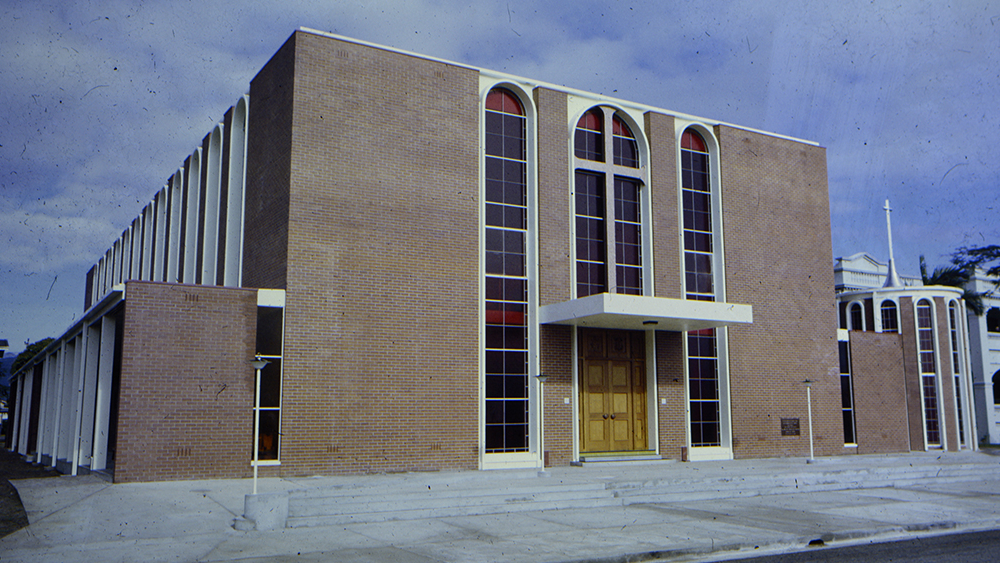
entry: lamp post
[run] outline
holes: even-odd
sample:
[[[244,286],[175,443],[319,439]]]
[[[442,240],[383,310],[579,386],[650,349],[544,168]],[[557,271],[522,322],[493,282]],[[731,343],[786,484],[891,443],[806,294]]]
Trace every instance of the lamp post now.
[[[534,377],[539,383],[539,426],[540,430],[539,435],[539,450],[541,462],[541,469],[537,476],[544,477],[548,476],[545,466],[544,433],[544,384],[548,376],[544,374],[539,374]]]
[[[259,416],[260,400],[261,378],[261,370],[271,362],[264,360],[259,356],[256,356],[254,361],[251,364],[255,371],[255,392],[254,415],[253,457],[253,494],[257,495],[258,464],[259,466]]]
[[[813,431],[812,419],[811,400],[811,388],[812,380],[807,379],[802,382],[806,385],[807,397],[809,444],[810,452],[807,461],[807,465],[815,462],[814,454]]]

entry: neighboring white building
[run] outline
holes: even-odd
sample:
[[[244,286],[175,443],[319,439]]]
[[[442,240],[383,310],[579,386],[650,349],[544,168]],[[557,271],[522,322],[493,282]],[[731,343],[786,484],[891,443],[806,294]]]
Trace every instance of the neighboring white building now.
[[[993,283],[993,279],[979,271],[965,289],[986,294],[983,298],[986,313],[980,317],[967,310],[969,355],[972,373],[978,438],[983,443],[1000,444],[1000,295]],[[879,261],[867,252],[860,252],[847,257],[836,258],[834,262],[835,278],[835,289],[837,294],[885,287],[890,265]],[[916,288],[924,286],[919,276],[898,275],[903,286]],[[874,315],[876,330],[881,331],[881,315]]]
[[[982,271],[977,271],[977,275],[967,284],[966,289],[980,293],[987,293],[982,297],[986,313],[980,317],[968,311],[968,318],[970,338],[970,352],[980,440],[993,444],[1000,444],[1000,294],[994,284],[994,279],[984,275]]]
[[[860,252],[847,257],[840,257],[834,259],[835,285],[835,290],[837,294],[850,291],[879,288],[885,286],[889,270],[889,265],[880,262],[870,254],[866,252]],[[920,277],[900,275],[899,278],[903,285],[909,287],[918,287],[923,285]]]

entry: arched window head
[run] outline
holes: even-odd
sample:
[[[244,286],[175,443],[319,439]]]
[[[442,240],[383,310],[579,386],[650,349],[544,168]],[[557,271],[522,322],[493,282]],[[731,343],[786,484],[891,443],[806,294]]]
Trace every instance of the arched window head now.
[[[883,332],[892,333],[898,333],[898,317],[896,303],[890,300],[884,300],[881,305],[881,314],[882,328]]]
[[[579,158],[587,160],[604,162],[604,120],[603,113],[600,108],[593,108],[585,113],[578,122],[575,137],[575,155]]]
[[[683,149],[706,153],[708,152],[705,141],[699,133],[691,129],[687,129],[683,134],[681,142],[681,145]]]
[[[506,89],[502,88],[495,88],[489,92],[486,101],[486,109],[488,110],[520,116],[524,116],[524,111],[521,102],[513,93]]]
[[[986,316],[987,326],[987,331],[993,333],[1000,333],[1000,308],[994,307],[988,311]]]
[[[863,309],[860,303],[853,303],[850,307],[850,314],[851,330],[859,331],[864,330],[863,321]]]
[[[613,117],[613,136],[614,164],[634,168],[639,168],[638,151],[638,146],[634,135],[625,121],[616,113]]]

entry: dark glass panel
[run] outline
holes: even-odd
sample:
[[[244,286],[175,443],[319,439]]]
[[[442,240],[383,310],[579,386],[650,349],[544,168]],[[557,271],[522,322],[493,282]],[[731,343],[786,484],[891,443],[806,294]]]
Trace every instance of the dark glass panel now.
[[[485,447],[487,451],[503,450],[503,425],[493,425],[487,424],[485,431]]]
[[[485,387],[485,396],[488,398],[499,398],[503,397],[504,389],[504,383],[505,377],[497,375],[486,375],[485,380],[486,382]]]
[[[276,410],[261,410],[257,412],[259,417],[258,440],[258,458],[261,460],[274,460],[278,459],[280,418],[280,411]]]
[[[283,309],[279,307],[257,307],[257,316],[256,353],[262,355],[277,356],[282,354],[282,337]]]
[[[848,351],[849,353],[848,343],[843,341],[838,342],[838,347],[840,363],[840,374],[850,374],[849,357]]]
[[[504,160],[496,158],[485,158],[485,164],[486,172],[485,176],[487,180],[498,180],[502,181],[504,177]],[[491,201],[501,201],[500,199]]]
[[[504,347],[504,330],[502,326],[487,325],[485,328],[485,341],[486,348],[498,349]]]
[[[856,444],[853,411],[843,411],[843,419],[845,439],[845,443],[850,444]]]
[[[526,208],[519,206],[505,206],[504,211],[503,226],[510,228],[525,229],[526,227]]]
[[[281,394],[281,359],[268,359],[269,362],[261,371],[260,407],[272,407],[276,408],[280,406]]]
[[[516,425],[505,425],[505,448],[507,451],[518,450],[524,450],[527,446],[527,432],[528,428],[526,424],[520,424]]]
[[[485,415],[487,424],[496,423],[504,423],[504,401],[500,400],[486,400],[486,411]]]
[[[485,351],[486,366],[485,367],[488,374],[504,374],[504,353],[500,351]]]
[[[504,274],[504,257],[502,253],[498,252],[486,252],[486,272],[489,274],[497,274],[501,275]]]
[[[527,349],[527,332],[525,328],[513,327],[508,327],[504,329],[504,344],[507,349]]]
[[[504,422],[508,424],[523,424],[527,422],[527,401],[509,401],[505,401],[505,418]]]
[[[842,408],[847,409],[851,409],[853,403],[851,390],[850,375],[843,375],[841,378],[842,404]]]

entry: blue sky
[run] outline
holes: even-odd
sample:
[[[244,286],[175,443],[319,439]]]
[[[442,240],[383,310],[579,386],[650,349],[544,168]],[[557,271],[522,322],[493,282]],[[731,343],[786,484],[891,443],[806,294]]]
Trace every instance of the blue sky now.
[[[415,52],[818,142],[827,149],[834,257],[867,250],[884,261],[888,254],[882,205],[886,197],[892,201],[895,254],[901,273],[916,274],[919,254],[939,266],[957,246],[1000,243],[1000,168],[997,157],[1000,137],[1000,1],[787,3],[770,1],[612,2],[322,1],[258,2],[247,8],[232,2],[23,2],[0,0],[0,313],[0,337],[9,338],[14,353],[25,341],[60,335],[82,312],[85,273],[247,87],[253,76],[296,28],[303,26]]]

